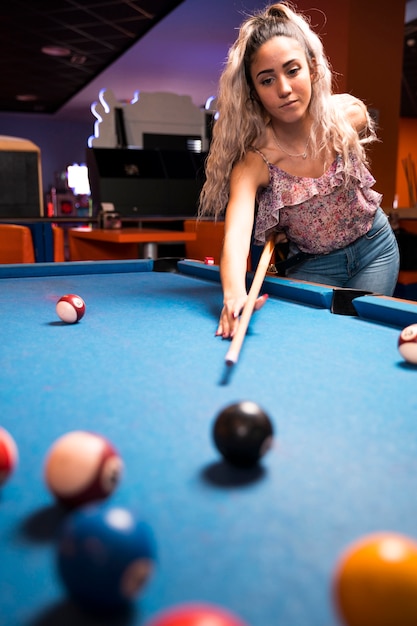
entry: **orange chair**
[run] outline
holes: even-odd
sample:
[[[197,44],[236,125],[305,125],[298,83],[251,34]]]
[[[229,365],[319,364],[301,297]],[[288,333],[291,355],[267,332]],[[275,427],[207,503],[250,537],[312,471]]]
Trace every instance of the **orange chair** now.
[[[6,224],[0,224],[0,264],[31,263],[35,263],[35,257],[32,236],[30,228],[22,225]]]
[[[224,235],[224,221],[218,221],[189,219],[184,221],[184,232],[195,232],[197,236],[195,241],[190,241],[185,243],[186,255],[187,259],[202,261],[207,257],[213,257],[215,265],[219,264],[222,250]],[[251,271],[251,257],[249,254],[247,262],[247,270]]]
[[[224,221],[184,220],[184,232],[196,232],[197,236],[195,241],[186,242],[185,246],[187,259],[204,261],[205,257],[213,257],[215,264],[219,264],[224,235]]]
[[[53,257],[55,262],[65,262],[65,248],[64,229],[61,227],[52,224],[53,244]]]

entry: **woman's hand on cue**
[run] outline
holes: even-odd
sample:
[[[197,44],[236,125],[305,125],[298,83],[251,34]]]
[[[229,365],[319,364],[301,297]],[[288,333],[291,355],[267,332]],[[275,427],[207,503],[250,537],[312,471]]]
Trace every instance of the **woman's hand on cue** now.
[[[239,323],[239,318],[246,301],[247,296],[231,301],[226,301],[221,313],[218,327],[215,335],[220,336],[224,339],[233,338]],[[254,308],[255,311],[260,309],[265,303],[269,295],[265,294],[257,298]]]

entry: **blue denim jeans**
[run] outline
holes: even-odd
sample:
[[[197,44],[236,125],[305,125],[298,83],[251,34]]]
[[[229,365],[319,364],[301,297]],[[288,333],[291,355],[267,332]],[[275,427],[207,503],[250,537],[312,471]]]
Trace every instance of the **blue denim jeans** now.
[[[387,217],[380,207],[375,216],[373,224],[369,232],[343,249],[309,259],[286,271],[286,275],[291,278],[339,287],[361,289],[388,296],[393,294],[397,282],[399,267],[399,252],[397,242]],[[291,248],[290,255],[295,253],[299,250]]]

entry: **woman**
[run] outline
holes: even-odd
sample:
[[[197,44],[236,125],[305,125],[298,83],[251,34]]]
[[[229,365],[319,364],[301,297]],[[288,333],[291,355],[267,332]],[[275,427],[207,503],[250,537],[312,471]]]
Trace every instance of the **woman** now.
[[[291,257],[303,251],[307,257],[286,272],[290,277],[341,287],[358,288],[392,296],[398,275],[399,257],[396,240],[388,221],[380,206],[381,196],[371,188],[375,182],[367,168],[366,145],[376,139],[373,124],[364,104],[352,95],[331,93],[332,74],[319,37],[312,31],[306,19],[285,4],[279,3],[248,19],[241,26],[237,40],[231,48],[219,83],[218,114],[206,167],[206,181],[200,198],[200,215],[221,215],[225,211],[225,233],[220,268],[224,299],[217,334],[225,338],[232,337],[237,329],[239,316],[247,297],[245,280],[247,259],[253,234],[255,243],[262,245],[270,236],[289,240]],[[255,308],[262,306],[264,300],[259,298]]]

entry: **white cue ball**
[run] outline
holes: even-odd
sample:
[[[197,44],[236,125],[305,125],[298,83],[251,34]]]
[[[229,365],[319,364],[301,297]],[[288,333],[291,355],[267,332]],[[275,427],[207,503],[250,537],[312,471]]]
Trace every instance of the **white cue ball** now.
[[[56,304],[56,312],[59,318],[64,322],[70,324],[76,323],[84,316],[86,308],[83,300],[80,296],[73,294],[68,294],[61,297]]]
[[[400,353],[404,359],[408,362],[412,364],[417,364],[417,324],[413,324],[403,329],[399,336],[398,343],[398,348]]]

